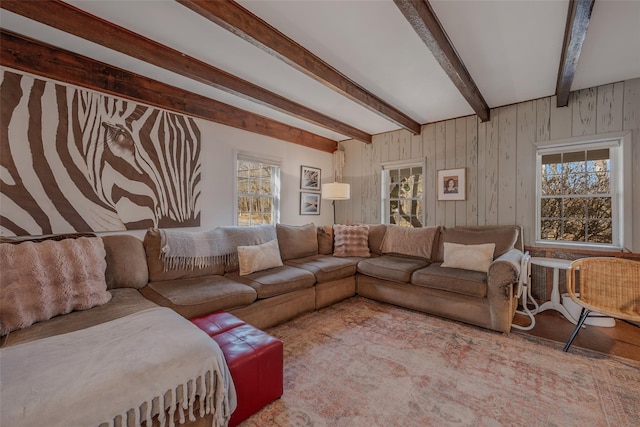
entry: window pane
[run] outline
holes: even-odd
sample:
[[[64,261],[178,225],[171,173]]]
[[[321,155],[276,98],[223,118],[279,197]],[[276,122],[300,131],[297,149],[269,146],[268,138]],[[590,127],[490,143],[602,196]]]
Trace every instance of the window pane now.
[[[558,240],[560,238],[561,230],[561,222],[558,220],[542,220],[541,223],[541,238],[544,239]]]
[[[541,216],[545,218],[557,218],[561,217],[561,208],[562,198],[545,198],[541,200]]]
[[[587,225],[588,241],[595,243],[611,243],[613,238],[612,229],[612,224],[611,220],[591,220],[593,221],[588,221]]]
[[[558,195],[562,194],[562,175],[555,175],[549,174],[551,175],[543,175],[541,184],[542,194],[545,195]]]
[[[586,241],[586,220],[566,220],[563,225],[563,234],[562,239],[568,241]]]
[[[410,227],[421,227],[423,190],[422,188],[423,174],[423,166],[412,166],[393,169],[385,168],[383,172],[389,178],[384,182],[388,182],[388,186],[382,188],[387,192],[385,197],[388,201],[383,216],[391,224]]]
[[[587,188],[590,193],[597,193],[601,194],[606,193],[610,193],[610,173],[605,171],[601,172],[590,173],[586,175],[587,184]]]
[[[612,218],[612,199],[609,197],[595,197],[589,199],[587,205],[587,216],[590,218]]]
[[[586,199],[580,198],[565,198],[563,202],[563,218],[585,218],[586,214]]]
[[[586,181],[585,174],[581,173],[568,173],[563,181],[563,194],[586,194]]]

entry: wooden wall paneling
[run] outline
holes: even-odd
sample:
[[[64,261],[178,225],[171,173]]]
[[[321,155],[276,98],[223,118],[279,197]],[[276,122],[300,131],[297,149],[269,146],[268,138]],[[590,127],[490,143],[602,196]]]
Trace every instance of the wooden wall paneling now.
[[[362,179],[361,192],[361,204],[362,210],[360,214],[360,222],[366,223],[370,223],[371,216],[369,211],[370,201],[372,197],[374,168],[374,154],[373,154],[376,137],[374,136],[372,143],[364,146],[362,151],[363,163],[361,175]]]
[[[596,122],[596,133],[599,134],[618,131],[622,130],[624,89],[624,82],[616,83],[597,87]]]
[[[438,225],[436,215],[436,204],[437,198],[435,182],[436,178],[436,124],[428,124],[423,126],[421,135],[422,139],[422,155],[424,156],[426,164],[426,169],[424,172],[424,177],[423,190],[425,194],[425,225]]]
[[[486,190],[486,142],[487,126],[488,122],[478,122],[478,132],[477,136],[478,140],[478,150],[477,173],[477,195],[478,225],[486,225],[486,196],[485,198]]]
[[[535,143],[538,129],[537,110],[537,101],[531,101],[517,104],[517,131],[516,138],[517,142],[516,153],[517,163],[516,178],[516,218],[515,223],[523,227],[523,239],[525,246],[534,243],[535,225],[535,174],[536,150]]]
[[[485,225],[497,225],[498,217],[498,172],[499,124],[500,116],[503,110],[499,108],[493,110],[492,114],[491,121],[487,123],[486,132],[485,151],[486,155],[485,160],[485,186],[484,190],[485,206]]]
[[[391,137],[391,131],[386,133],[372,136],[372,141],[378,144],[379,156],[379,161],[384,162],[389,160],[389,141]]]
[[[410,158],[424,158],[423,149],[423,133],[425,129],[425,126],[422,126],[420,134],[416,135],[411,135],[410,152]]]
[[[466,212],[466,225],[478,225],[478,171],[478,125],[479,121],[477,115],[466,117],[466,144],[467,189]]]
[[[573,103],[572,116],[572,136],[592,135],[596,133],[596,106],[597,92],[596,88],[589,88],[574,92],[571,102]]]
[[[517,157],[516,139],[517,133],[517,107],[515,104],[501,108],[499,119],[498,148],[498,224],[516,224],[516,183]]]
[[[546,141],[550,139],[550,115],[551,97],[546,97],[535,100],[536,116],[535,141]]]
[[[462,117],[455,120],[455,168],[465,168],[466,172],[469,173],[466,169],[467,153],[467,134],[466,117]],[[469,195],[467,193],[465,201],[456,201],[453,203],[455,208],[455,226],[463,226],[467,225],[466,205],[469,199]],[[465,183],[465,190],[468,191],[468,176]]]
[[[336,205],[342,207],[343,214],[339,216],[341,224],[352,223],[358,223],[362,221],[362,203],[363,169],[363,162],[365,158],[364,151],[366,146],[371,144],[363,144],[358,141],[352,140],[339,143],[341,148],[345,151],[345,165],[343,177],[343,182],[351,184],[351,200],[340,202]],[[330,203],[326,203],[327,208],[331,208]]]
[[[390,132],[389,137],[389,150],[387,160],[390,161],[396,161],[401,159],[400,151],[401,147],[401,140],[403,139],[401,135],[401,130]]]
[[[382,223],[381,210],[381,153],[382,146],[378,143],[373,146],[372,159],[373,166],[372,169],[372,177],[370,187],[370,200],[367,200],[367,204],[363,206],[366,210],[369,219],[368,219],[367,223]]]
[[[640,252],[640,184],[640,78],[624,81],[623,118],[623,130],[632,130],[632,145],[633,167],[632,171],[633,193],[633,208],[634,216],[631,220],[633,221],[633,248],[634,252]]]
[[[441,184],[437,180],[437,170],[446,169],[446,122],[436,122],[435,137],[435,166],[436,174],[435,185],[433,189],[436,198],[437,200],[437,186]],[[444,201],[436,200],[436,209],[435,224],[440,225],[444,225],[446,216],[446,202]]]
[[[412,158],[411,150],[412,146],[413,136],[415,136],[408,131],[404,130],[398,130],[399,148],[399,159],[403,160]],[[416,137],[420,137],[417,134]]]
[[[544,98],[536,99],[536,142],[543,141],[547,141],[551,138],[550,134],[551,130],[551,97],[547,96],[549,97]]]
[[[445,147],[446,145],[445,161],[446,169],[456,168],[456,119],[445,121]],[[445,211],[444,226],[451,227],[455,226],[455,212],[456,206],[454,201],[445,201]],[[438,183],[438,185],[442,185],[442,183]]]
[[[550,101],[550,129],[549,140],[568,138],[572,137],[572,112],[573,104],[572,99],[574,95],[571,92],[568,107],[557,107],[556,96],[552,96]]]

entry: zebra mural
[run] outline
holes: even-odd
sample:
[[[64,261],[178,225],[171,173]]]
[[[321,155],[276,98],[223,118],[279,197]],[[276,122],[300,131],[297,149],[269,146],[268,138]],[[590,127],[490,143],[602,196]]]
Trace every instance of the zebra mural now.
[[[199,197],[201,192],[200,131],[191,118],[98,93],[40,79],[5,69],[0,69],[1,122],[0,163],[0,235],[37,235],[75,232],[128,230],[152,227],[170,228],[200,225]]]

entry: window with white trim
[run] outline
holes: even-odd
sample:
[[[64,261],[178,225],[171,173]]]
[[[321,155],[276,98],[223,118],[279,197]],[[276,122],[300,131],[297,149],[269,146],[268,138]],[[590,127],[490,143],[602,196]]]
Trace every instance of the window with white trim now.
[[[237,153],[236,172],[236,225],[243,226],[265,224],[276,224],[279,219],[280,181],[280,161],[272,160],[254,156],[246,153]]]
[[[624,236],[624,220],[625,212],[623,144],[624,138],[610,138],[537,148],[537,171],[536,242],[541,243],[554,243],[596,247],[619,248],[623,246]]]
[[[383,165],[382,172],[382,222],[386,224],[393,224],[406,227],[422,227],[424,223],[424,213],[423,209],[424,203],[423,187],[424,179],[424,163],[423,161],[401,164],[396,163],[392,164]]]

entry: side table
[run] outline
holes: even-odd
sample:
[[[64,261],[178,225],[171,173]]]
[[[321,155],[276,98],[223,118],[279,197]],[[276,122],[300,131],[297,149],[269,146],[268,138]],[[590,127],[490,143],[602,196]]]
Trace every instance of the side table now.
[[[553,278],[551,295],[550,300],[539,306],[537,313],[550,309],[558,311],[573,324],[577,324],[577,322],[569,312],[562,304],[559,288],[559,270],[562,269],[567,270],[573,261],[569,260],[541,257],[531,257],[530,261],[532,265],[536,265],[553,269]]]

